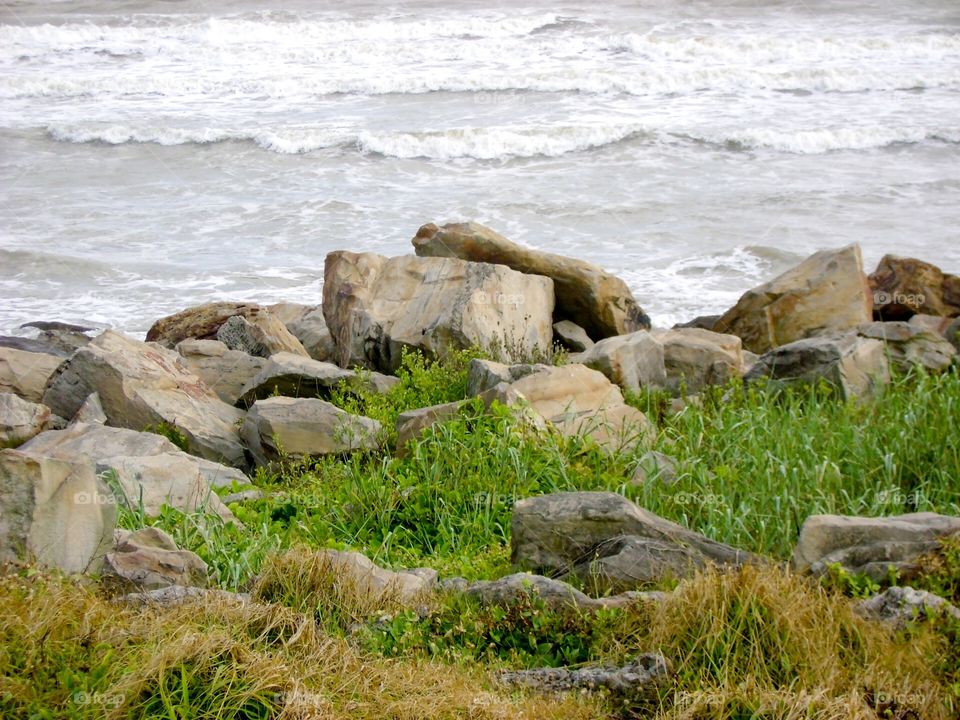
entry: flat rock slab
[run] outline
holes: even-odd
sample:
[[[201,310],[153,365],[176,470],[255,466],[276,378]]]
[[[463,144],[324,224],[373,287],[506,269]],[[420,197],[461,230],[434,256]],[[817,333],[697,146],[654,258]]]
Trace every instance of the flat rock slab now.
[[[626,666],[601,666],[577,668],[542,668],[514,671],[499,671],[495,676],[496,681],[502,685],[547,693],[555,693],[577,691],[605,691],[619,697],[632,697],[654,695],[657,689],[671,677],[669,666],[664,657],[658,653],[645,653]]]
[[[884,342],[890,363],[904,373],[914,366],[918,365],[930,372],[938,373],[947,370],[957,359],[957,349],[941,334],[904,321],[875,322],[859,327],[857,333],[862,337],[878,340]]]
[[[42,402],[47,382],[63,361],[63,357],[53,354],[41,353],[0,346],[0,392],[9,392],[31,402]]]
[[[280,352],[270,357],[259,372],[246,383],[239,396],[239,405],[247,407],[252,406],[256,401],[274,396],[280,396],[298,398],[328,398],[334,388],[342,383],[352,381],[355,377],[355,373],[349,370],[345,370],[334,364],[292,354]]]
[[[136,531],[120,530],[115,531],[115,548],[106,554],[100,581],[116,591],[129,592],[159,589],[176,585],[189,586],[205,586],[207,582],[207,566],[195,553],[180,549],[168,535],[157,528],[147,527]]]
[[[232,350],[220,341],[188,339],[177,344],[176,349],[187,369],[198,377],[227,404],[236,405],[243,393],[246,385],[261,372],[267,363],[267,359],[236,350]]]

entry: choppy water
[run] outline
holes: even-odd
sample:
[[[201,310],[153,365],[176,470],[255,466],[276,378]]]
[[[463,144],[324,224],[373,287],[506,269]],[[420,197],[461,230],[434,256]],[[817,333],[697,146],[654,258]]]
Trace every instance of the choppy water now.
[[[422,222],[476,219],[525,244],[589,259],[624,277],[657,325],[727,308],[744,290],[820,248],[861,242],[870,268],[885,251],[919,256],[960,272],[960,8],[954,0],[606,2],[400,2],[390,5],[354,0],[286,4],[182,0],[79,1],[8,0],[0,12],[0,333],[35,319],[98,322],[138,333],[160,315],[212,298],[320,302],[324,255],[340,248],[402,255]]]

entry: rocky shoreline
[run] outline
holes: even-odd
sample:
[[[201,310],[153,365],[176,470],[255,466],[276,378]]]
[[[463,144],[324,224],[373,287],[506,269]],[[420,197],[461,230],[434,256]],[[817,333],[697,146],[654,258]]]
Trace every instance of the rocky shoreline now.
[[[700,391],[740,380],[772,392],[785,386],[826,383],[842,401],[870,404],[891,381],[891,375],[919,366],[927,373],[954,372],[960,347],[960,280],[923,261],[886,256],[868,277],[857,246],[817,253],[786,273],[746,293],[729,311],[669,329],[655,329],[623,281],[586,262],[522,248],[479,224],[424,225],[412,240],[416,255],[392,258],[341,251],[327,255],[322,306],[212,302],[156,321],[143,343],[110,329],[92,338],[84,327],[37,322],[38,338],[0,338],[0,448],[0,560],[92,575],[129,599],[177,602],[196,596],[207,583],[205,562],[153,527],[134,532],[116,529],[118,505],[137,506],[148,516],[168,506],[190,513],[200,508],[240,524],[214,490],[239,487],[256,498],[252,473],[306,458],[363,451],[402,452],[427,429],[477,404],[510,408],[524,433],[588,438],[610,454],[636,454],[635,483],[670,483],[671,457],[649,451],[656,424],[627,400],[632,393],[659,392],[671,397],[671,413],[697,403]],[[330,566],[376,595],[388,593],[415,609],[431,592],[460,592],[486,603],[508,604],[531,592],[554,604],[589,610],[659,600],[642,590],[667,578],[686,578],[709,567],[731,568],[771,562],[655,515],[612,492],[563,492],[516,500],[512,515],[511,562],[520,574],[469,583],[422,568],[395,572],[379,567],[358,552],[320,551]],[[940,539],[960,532],[960,518],[926,512],[886,517],[815,515],[803,521],[792,562],[793,571],[823,576],[832,566],[882,582],[893,568],[906,581],[917,572],[916,560],[936,549]],[[430,358],[478,348],[487,354],[469,363],[466,400],[405,411],[394,429],[331,404],[334,393],[355,386],[372,393],[390,393],[405,353],[418,352]],[[504,684],[562,689],[658,684],[669,671],[657,655],[634,667],[503,675]],[[906,587],[862,603],[863,615],[900,622],[926,606],[960,614],[950,604]],[[397,435],[394,449],[385,441],[389,430]]]

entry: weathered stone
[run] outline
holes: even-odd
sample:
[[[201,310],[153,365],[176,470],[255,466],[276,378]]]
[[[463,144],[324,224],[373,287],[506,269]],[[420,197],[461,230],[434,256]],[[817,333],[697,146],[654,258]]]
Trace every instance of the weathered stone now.
[[[311,358],[325,362],[334,362],[336,358],[336,347],[323,315],[322,306],[308,306],[291,303],[280,303],[267,308],[282,321],[287,328],[302,344]]]
[[[839,250],[827,250],[816,253],[802,263],[772,280],[744,294],[735,306],[722,316],[713,327],[713,331],[741,337],[744,347],[755,353],[764,353],[774,348],[829,331],[854,329],[872,319],[871,292],[863,271],[859,245],[851,245]]]
[[[602,691],[615,697],[635,700],[645,698],[654,700],[661,686],[669,682],[671,675],[668,664],[660,653],[644,653],[629,664],[622,666],[590,666],[577,669],[549,667],[525,670],[500,670],[495,676],[496,681],[505,686],[548,693]]]
[[[957,350],[940,334],[919,328],[907,322],[901,321],[882,322],[878,321],[859,327],[858,334],[863,337],[884,341],[889,361],[892,365],[905,372],[917,364],[930,372],[941,372],[949,368],[957,356]]]
[[[922,314],[917,314],[910,317],[908,322],[910,326],[935,333],[947,339],[947,330],[954,321],[954,318]]]
[[[698,316],[689,321],[675,324],[673,329],[696,328],[713,331],[716,324],[722,316],[720,315],[705,315],[703,316]]]
[[[234,406],[240,398],[247,383],[259,374],[267,363],[267,359],[241,351],[229,349],[224,343],[216,340],[207,340],[187,339],[177,344],[176,349],[181,356],[183,364],[189,371],[197,376],[225,402]]]
[[[235,593],[213,588],[204,588],[189,586],[173,585],[166,587],[127,594],[117,599],[118,603],[133,607],[149,607],[166,608],[175,607],[189,602],[206,603],[212,602],[244,606],[251,604],[249,594],[243,593]]]
[[[34,458],[17,450],[0,450],[0,563],[22,560],[72,573],[97,571],[111,546],[116,517],[116,502],[110,491],[97,476],[92,463],[81,461],[67,461]]]
[[[327,398],[335,387],[341,383],[351,381],[355,376],[354,372],[340,368],[336,365],[288,353],[277,353],[271,356],[259,373],[247,382],[240,394],[240,404],[248,407],[258,400],[276,395],[299,398]]]
[[[71,353],[67,353],[49,343],[43,342],[38,339],[16,336],[0,336],[0,348],[4,348],[18,350],[24,352],[44,354],[62,358],[66,357]]]
[[[844,399],[868,400],[879,394],[890,380],[885,347],[881,341],[859,337],[853,333],[841,335],[828,335],[796,341],[777,348],[761,356],[745,377],[749,381],[766,381],[778,386],[797,384],[816,384],[822,380],[834,387]]]
[[[886,580],[890,568],[896,569],[905,580],[915,576],[920,569],[916,562],[919,557],[939,548],[938,539],[960,531],[960,518],[932,513],[914,513],[887,517],[871,517],[816,515],[808,517],[801,528],[797,545],[793,557],[793,565],[799,571],[810,571],[819,575],[827,572],[830,566],[836,563],[851,573],[864,574],[878,581]]]
[[[53,418],[49,408],[44,405],[27,401],[11,393],[0,393],[0,448],[17,446],[25,442],[49,427]]]
[[[522,274],[503,266],[444,258],[399,257],[390,259],[372,253],[358,254],[340,251],[326,257],[323,312],[338,350],[337,364],[343,367],[361,366],[392,374],[399,368],[403,348],[417,349],[431,356],[445,356],[449,351],[477,346],[495,351],[508,359],[550,351],[552,339],[553,284],[548,278]]]
[[[338,575],[340,579],[351,583],[353,589],[375,601],[390,598],[404,605],[411,605],[423,600],[436,584],[436,572],[425,569],[407,570],[396,572],[379,567],[363,554],[357,552],[326,549],[319,551],[330,571]]]
[[[78,423],[88,424],[105,425],[108,420],[99,397],[98,393],[94,392],[89,395],[74,415],[70,421],[70,425],[80,424]]]
[[[177,354],[158,346],[142,343],[112,331],[107,331],[75,352],[50,379],[43,401],[59,416],[72,417],[91,393],[97,392],[110,425],[137,430],[165,424],[184,434],[190,452],[208,459],[233,465],[241,465],[246,462],[237,427],[244,414],[220,400],[199,378],[186,370]]]
[[[742,377],[745,372],[741,338],[696,328],[681,328],[672,330],[652,331],[651,335],[661,344],[666,375],[666,388],[677,394],[682,389],[690,393],[696,393],[708,385],[722,385],[734,378]]]
[[[478,395],[497,386],[502,383],[512,383],[531,374],[548,370],[551,366],[544,364],[518,364],[510,365],[488,360],[474,359],[469,362],[467,376],[467,396],[473,396]]]
[[[205,586],[207,582],[207,566],[195,553],[180,549],[168,535],[157,528],[147,527],[136,531],[122,530],[115,531],[115,548],[105,555],[100,581],[115,591],[132,592],[157,589],[176,585],[185,586]]]
[[[23,328],[33,328],[40,331],[36,341],[56,349],[58,355],[68,356],[91,340],[88,333],[95,330],[95,328],[60,322],[37,321],[24,324],[19,327]]]
[[[272,397],[255,402],[248,413],[242,429],[242,434],[256,463],[261,466],[282,459],[347,452],[362,449],[376,449],[380,443],[381,425],[376,421],[365,417],[352,415],[323,400],[311,398]]]
[[[666,486],[672,485],[677,480],[677,463],[675,459],[658,451],[647,451],[638,461],[631,479],[632,484],[641,485],[651,482],[656,482]]]
[[[8,347],[0,347],[0,392],[7,392],[15,394],[26,400],[33,402],[41,402],[46,384],[51,376],[63,361],[63,358],[49,354],[24,351]]]
[[[240,350],[267,358],[275,352],[288,352],[306,356],[307,352],[301,343],[286,328],[282,322],[265,309],[255,304],[231,302],[215,302],[191,308],[156,321],[147,334],[147,342],[154,342],[171,349],[188,338],[221,340],[231,349]],[[222,327],[229,322],[228,328],[221,333]],[[231,322],[231,318],[240,318]]]
[[[945,332],[945,336],[950,343],[954,346],[958,353],[960,353],[960,318],[958,318],[949,325]]]
[[[575,352],[585,352],[594,346],[594,341],[590,339],[585,330],[575,323],[569,320],[562,320],[553,324],[555,340],[568,350]]]
[[[421,227],[412,242],[418,256],[459,258],[468,261],[503,265],[523,273],[548,277],[554,282],[556,300],[556,320],[570,320],[582,327],[592,339],[596,340],[649,328],[650,320],[637,303],[626,284],[620,279],[587,262],[519,246],[479,223],[455,223],[439,227],[431,223]]]
[[[625,390],[637,393],[642,389],[663,388],[667,386],[667,378],[663,345],[651,332],[639,331],[630,334],[612,337],[602,340],[578,359],[580,363],[601,372],[613,382]]]
[[[960,277],[943,273],[937,266],[915,259],[886,255],[881,260],[877,268],[869,277],[874,303],[874,314],[877,320],[906,320],[918,313],[937,316],[954,317],[960,314]]]
[[[943,598],[925,590],[918,590],[908,586],[895,586],[886,589],[884,592],[860,601],[854,606],[857,613],[867,618],[891,623],[899,627],[916,620],[921,620],[932,615],[944,615],[960,621],[960,610]]]
[[[483,605],[493,605],[510,606],[529,597],[537,597],[546,607],[554,609],[574,608],[580,610],[594,610],[602,608],[623,607],[646,602],[657,602],[662,600],[662,593],[629,592],[614,596],[593,598],[562,581],[528,573],[515,573],[499,579],[490,581],[485,580],[468,583],[464,582],[461,587],[446,585],[444,589],[460,592],[476,600]]]
[[[81,458],[92,463],[98,474],[115,473],[119,489],[130,507],[142,507],[146,515],[158,515],[165,504],[187,513],[203,508],[227,521],[235,521],[232,514],[212,491],[212,487],[230,486],[234,483],[249,484],[249,479],[240,471],[184,453],[163,436],[94,424],[75,423],[62,431],[48,431],[38,435],[20,448],[21,452],[38,460],[53,459],[66,461]]]
[[[712,540],[642,509],[619,495],[608,492],[564,492],[524,499],[515,504],[512,521],[512,562],[519,567],[555,576],[571,574],[590,580],[599,588],[625,589],[656,580],[664,574],[680,577],[707,562],[729,565],[739,565],[755,559],[750,554]]]

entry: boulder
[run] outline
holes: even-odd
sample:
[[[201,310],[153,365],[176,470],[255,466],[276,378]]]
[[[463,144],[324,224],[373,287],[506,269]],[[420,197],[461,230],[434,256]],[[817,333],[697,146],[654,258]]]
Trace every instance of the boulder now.
[[[412,605],[423,599],[432,590],[436,583],[436,571],[425,568],[395,572],[379,567],[364,555],[358,552],[324,549],[319,552],[331,571],[341,580],[353,584],[353,589],[375,601],[386,598],[393,599],[403,605]]]
[[[796,341],[779,347],[762,355],[746,375],[746,380],[771,382],[775,387],[797,384],[815,384],[823,380],[835,388],[844,399],[867,400],[879,394],[890,381],[885,345],[881,341],[860,337],[853,333],[840,335],[828,335]]]
[[[945,336],[950,343],[954,346],[958,353],[960,353],[960,318],[956,318],[947,328],[945,332]]]
[[[183,365],[192,373],[198,377],[226,403],[234,405],[239,401],[245,386],[268,364],[266,359],[242,351],[229,349],[226,344],[216,340],[207,340],[187,339],[177,344],[176,349],[182,358]]]
[[[352,415],[323,400],[311,398],[272,397],[255,402],[248,413],[242,429],[242,434],[257,465],[263,466],[284,458],[296,459],[308,456],[340,453],[363,449],[375,449],[380,446],[381,425],[376,421],[365,417]]]
[[[509,607],[530,597],[537,597],[546,607],[556,610],[568,609],[589,610],[635,605],[644,602],[657,602],[662,600],[662,594],[654,592],[632,592],[598,598],[592,598],[567,583],[539,575],[534,575],[527,573],[515,573],[496,580],[483,580],[465,584],[458,590],[483,605],[497,605]],[[454,589],[447,583],[441,583],[441,589]]]
[[[167,439],[159,435],[93,424],[76,423],[62,431],[46,431],[19,448],[22,453],[38,460],[50,459],[65,460],[81,458],[92,463],[98,474],[115,473],[118,488],[128,506],[142,509],[149,516],[158,515],[164,505],[189,513],[202,508],[221,517],[226,521],[235,521],[234,517],[211,489],[235,484],[249,485],[249,479],[240,471],[184,453]]]
[[[13,393],[30,402],[41,402],[46,384],[51,376],[63,361],[62,357],[50,354],[25,351],[9,347],[0,347],[0,392]]]
[[[744,294],[735,306],[725,313],[712,328],[715,332],[739,336],[748,350],[760,354],[780,346],[829,331],[853,329],[872,320],[872,296],[862,265],[859,245],[851,245],[841,249],[821,251],[774,279]]]
[[[37,321],[20,325],[21,329],[32,328],[40,331],[37,337],[37,341],[55,349],[55,354],[68,356],[76,350],[89,342],[92,338],[87,334],[95,328],[60,322]]]
[[[920,569],[916,562],[921,556],[938,549],[940,538],[960,531],[960,518],[932,513],[913,513],[896,516],[872,517],[817,515],[808,517],[801,528],[797,545],[793,557],[793,565],[799,571],[809,571],[819,575],[826,573],[831,565],[838,564],[850,573],[864,574],[877,581],[886,580],[890,568],[897,570],[903,580],[914,577]]]
[[[678,328],[671,330],[652,331],[651,335],[661,344],[666,375],[666,388],[678,395],[682,389],[687,393],[697,393],[706,386],[726,384],[730,379],[742,377],[746,373],[741,339],[736,336],[722,334],[698,328]]]
[[[893,586],[883,592],[858,602],[854,608],[857,613],[869,619],[891,623],[899,628],[916,620],[921,620],[933,615],[944,615],[960,622],[960,610],[945,599],[928,591],[918,590],[908,586]]]
[[[275,352],[285,351],[306,356],[307,352],[301,343],[287,329],[282,322],[265,309],[255,304],[232,302],[215,302],[191,308],[156,321],[147,333],[146,340],[171,349],[185,339],[215,339],[225,343],[230,349],[239,350],[267,358]]]
[[[28,561],[69,573],[97,572],[111,546],[116,518],[116,502],[110,491],[99,478],[92,463],[74,460],[36,459],[17,450],[2,450],[0,454],[0,562]]]
[[[180,549],[168,535],[157,528],[146,527],[136,531],[115,530],[115,548],[105,556],[100,580],[113,590],[128,593],[153,590],[173,586],[205,586],[207,582],[207,566],[195,553]]]
[[[468,364],[467,381],[467,396],[473,396],[478,395],[495,387],[502,383],[510,384],[528,375],[549,370],[551,366],[544,364],[516,364],[510,365],[488,360],[474,359]]]
[[[280,303],[268,307],[269,311],[279,318],[287,328],[302,344],[310,357],[316,360],[327,362],[334,362],[336,358],[336,347],[323,315],[322,305],[316,306],[308,306],[291,303]]]
[[[726,565],[739,565],[755,559],[750,554],[712,540],[642,509],[621,496],[610,492],[563,492],[524,499],[515,504],[512,520],[511,559],[516,566],[556,577],[575,576],[592,583],[599,589],[630,589],[667,577],[684,577],[708,562]]]
[[[337,364],[343,367],[360,366],[392,374],[400,367],[403,348],[416,349],[432,357],[442,357],[450,351],[478,346],[512,359],[550,351],[552,340],[553,284],[548,278],[519,273],[503,266],[444,258],[399,257],[395,258],[341,251],[326,256],[323,312],[337,348]]]
[[[70,421],[70,426],[82,423],[90,425],[105,425],[107,422],[107,417],[97,392],[90,394],[83,403]]]
[[[590,338],[584,329],[575,323],[569,320],[562,320],[557,322],[553,325],[555,341],[560,343],[563,347],[573,352],[584,352],[593,347],[595,343]]]
[[[11,393],[0,393],[0,449],[20,445],[49,427],[55,422],[49,408],[44,405],[30,402],[22,399],[18,396]]]
[[[552,694],[570,692],[584,693],[589,692],[601,692],[610,697],[617,698],[624,702],[636,703],[641,700],[655,702],[664,686],[670,683],[672,676],[668,663],[660,653],[644,653],[635,658],[631,663],[623,666],[587,666],[574,669],[567,667],[550,667],[520,670],[501,670],[496,673],[495,680],[506,687]]]
[[[894,321],[886,322],[878,321],[859,327],[858,334],[862,337],[879,340],[885,343],[888,360],[893,366],[905,372],[917,364],[930,372],[942,372],[949,368],[957,356],[957,352],[953,345],[942,335],[916,326],[904,321]]]
[[[276,353],[267,360],[261,370],[245,384],[240,394],[239,404],[248,407],[258,400],[277,395],[298,398],[328,398],[335,387],[341,383],[351,381],[356,376],[353,371],[343,369],[336,365],[289,353]]]
[[[672,329],[696,328],[711,331],[713,331],[716,324],[722,315],[705,315],[703,316],[698,316],[689,321],[675,324]]]
[[[591,349],[578,358],[580,363],[601,372],[611,381],[625,390],[636,393],[643,389],[654,389],[667,387],[667,378],[663,345],[651,332],[639,331],[633,333],[607,338],[596,343]]]
[[[947,330],[954,321],[954,318],[922,314],[915,314],[907,321],[909,325],[921,330],[926,330],[940,335],[948,339]]]
[[[432,223],[421,227],[412,242],[417,256],[455,258],[472,262],[504,265],[522,273],[548,277],[553,281],[556,298],[555,321],[569,320],[582,327],[593,341],[650,328],[650,320],[637,303],[626,284],[615,276],[588,262],[522,247],[484,226],[476,223],[455,223],[439,227]]]
[[[63,358],[70,354],[48,343],[36,339],[18,336],[0,336],[0,348],[5,348],[17,350],[25,352],[45,354]]]
[[[158,346],[142,343],[108,330],[75,352],[50,379],[42,401],[61,417],[72,417],[91,393],[98,394],[109,425],[140,431],[163,424],[174,428],[186,438],[189,452],[211,460],[237,466],[246,461],[237,429],[244,413],[220,400],[199,378],[186,370],[178,354]]]
[[[950,317],[960,316],[960,277],[943,273],[937,266],[915,259],[886,255],[881,260],[877,268],[869,277],[869,283],[873,294],[875,318],[879,320],[908,320],[916,314]]]

